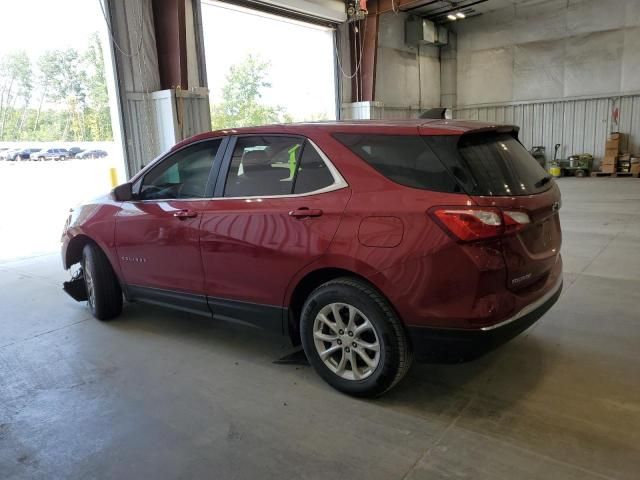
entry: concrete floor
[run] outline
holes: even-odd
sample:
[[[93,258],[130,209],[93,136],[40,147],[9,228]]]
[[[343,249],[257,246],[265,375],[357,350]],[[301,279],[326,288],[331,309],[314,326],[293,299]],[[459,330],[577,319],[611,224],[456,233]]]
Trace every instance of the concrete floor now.
[[[197,478],[274,479],[303,478],[429,479],[446,478],[497,479],[568,478],[572,479],[639,478],[640,464],[640,179],[561,179],[564,203],[561,213],[564,230],[565,290],[558,304],[530,330],[501,349],[473,363],[451,366],[416,365],[397,388],[377,401],[356,400],[337,393],[322,382],[309,367],[271,363],[289,351],[286,341],[240,328],[131,304],[120,319],[106,324],[89,318],[85,305],[74,303],[59,290],[63,278],[57,255],[0,263],[0,478]]]

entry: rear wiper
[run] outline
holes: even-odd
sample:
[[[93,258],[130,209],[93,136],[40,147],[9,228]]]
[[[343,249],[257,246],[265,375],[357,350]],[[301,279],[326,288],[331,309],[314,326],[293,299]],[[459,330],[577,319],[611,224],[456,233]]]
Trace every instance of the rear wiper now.
[[[549,175],[544,177],[534,184],[534,187],[539,188],[543,186],[549,182],[553,177],[554,176]]]

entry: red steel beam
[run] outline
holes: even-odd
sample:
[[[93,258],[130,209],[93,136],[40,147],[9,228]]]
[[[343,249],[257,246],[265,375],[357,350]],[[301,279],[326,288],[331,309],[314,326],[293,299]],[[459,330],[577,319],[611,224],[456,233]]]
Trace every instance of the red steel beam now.
[[[375,84],[377,61],[378,31],[379,23],[379,16],[376,14],[366,16],[365,20],[364,39],[364,47],[362,51],[361,68],[360,72],[362,77],[362,101],[375,101]]]
[[[367,3],[368,14],[364,20],[349,24],[349,33],[351,64],[351,71],[358,71],[352,79],[352,102],[367,101],[374,101],[375,97],[375,80],[377,56],[378,35],[379,19],[377,14],[378,0],[369,0]]]
[[[153,0],[152,5],[154,17],[155,33],[161,88],[166,89],[179,87],[183,89],[188,89],[188,82],[185,4],[184,0]]]

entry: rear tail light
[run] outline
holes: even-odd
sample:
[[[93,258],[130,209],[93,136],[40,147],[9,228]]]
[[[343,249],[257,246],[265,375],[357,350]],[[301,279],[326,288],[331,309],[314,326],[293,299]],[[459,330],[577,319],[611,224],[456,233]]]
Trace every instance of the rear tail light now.
[[[520,211],[503,211],[503,216],[505,228],[505,234],[514,233],[519,231],[531,223],[531,221],[528,214],[524,212]]]
[[[492,238],[514,233],[523,229],[531,222],[527,213],[520,211],[503,211],[497,208],[489,207],[438,207],[430,211],[431,215],[436,219],[438,223],[460,240],[467,242]]]

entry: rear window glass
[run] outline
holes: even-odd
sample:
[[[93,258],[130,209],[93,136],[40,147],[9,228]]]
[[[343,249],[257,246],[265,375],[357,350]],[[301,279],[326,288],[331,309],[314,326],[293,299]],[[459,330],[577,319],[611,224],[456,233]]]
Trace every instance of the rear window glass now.
[[[548,174],[520,143],[510,133],[484,133],[480,134],[468,134],[460,137],[446,136],[432,136],[423,138],[458,181],[467,193],[474,195],[502,196],[528,195],[543,192],[551,187]]]
[[[439,159],[427,145],[422,137],[417,135],[403,135],[399,136],[374,134],[333,134],[335,138],[383,175],[394,182],[410,187],[445,192],[462,192],[461,188]]]

